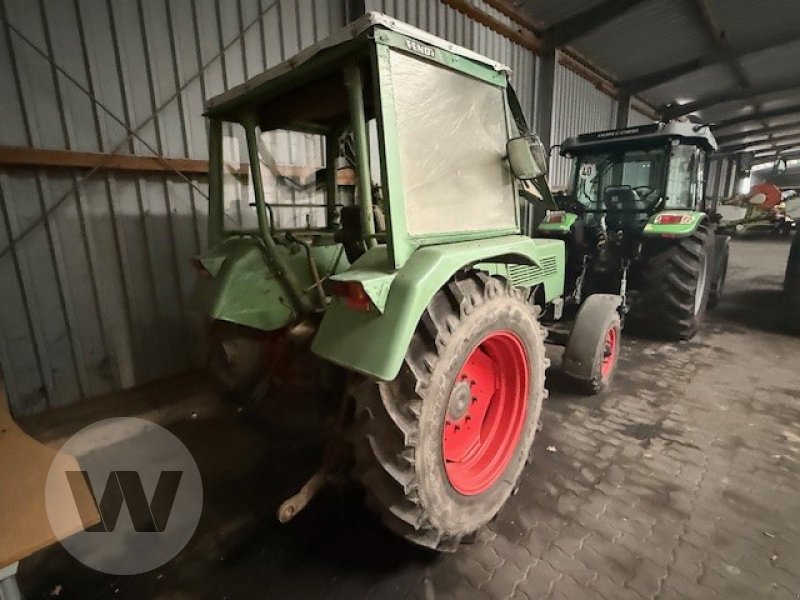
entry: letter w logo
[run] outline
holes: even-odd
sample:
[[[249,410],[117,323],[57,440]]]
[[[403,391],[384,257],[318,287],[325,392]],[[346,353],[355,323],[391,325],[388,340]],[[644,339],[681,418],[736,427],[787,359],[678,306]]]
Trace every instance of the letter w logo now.
[[[135,471],[112,471],[109,475],[101,498],[98,503],[89,480],[88,475],[85,471],[65,471],[74,498],[79,498],[78,491],[85,482],[100,511],[101,522],[84,530],[88,532],[114,532],[123,502],[127,505],[135,532],[163,532],[166,527],[182,476],[182,471],[161,471],[151,502],[147,500],[139,474]],[[92,522],[88,515],[80,514],[83,523]]]

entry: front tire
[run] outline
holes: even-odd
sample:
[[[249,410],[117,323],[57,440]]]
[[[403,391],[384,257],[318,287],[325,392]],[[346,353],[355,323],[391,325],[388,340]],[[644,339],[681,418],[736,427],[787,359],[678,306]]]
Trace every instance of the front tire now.
[[[711,285],[713,245],[713,235],[708,225],[702,224],[689,236],[673,240],[652,240],[645,249],[646,260],[642,277],[642,290],[630,317],[640,328],[669,339],[688,340],[696,334],[707,308]]]
[[[391,530],[416,544],[443,551],[454,551],[461,540],[492,520],[514,490],[531,449],[545,395],[544,374],[547,363],[544,352],[544,331],[538,324],[535,308],[518,292],[507,289],[502,281],[481,272],[471,272],[449,283],[435,295],[419,322],[397,379],[387,382],[364,381],[355,387],[356,422],[361,424],[356,436],[356,474],[367,491],[367,501]]]

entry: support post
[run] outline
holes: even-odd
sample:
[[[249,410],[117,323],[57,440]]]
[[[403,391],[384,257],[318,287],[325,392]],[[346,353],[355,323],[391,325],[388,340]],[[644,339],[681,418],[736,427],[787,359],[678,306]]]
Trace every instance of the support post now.
[[[362,232],[368,248],[376,245],[372,198],[368,137],[367,133],[362,80],[360,67],[355,63],[346,67],[344,71],[344,77],[349,99],[350,113],[357,159],[357,187],[359,199],[360,215]]]
[[[266,203],[260,166],[261,162],[259,154],[255,119],[253,115],[247,114],[242,120],[246,135],[251,180],[253,188],[259,228],[267,261],[276,278],[284,284],[284,289],[293,307],[300,316],[304,310],[302,299],[303,294],[302,287],[293,271],[289,267],[282,255],[278,251],[272,232],[274,224],[270,221],[266,208]]]
[[[616,129],[622,129],[628,127],[631,103],[631,96],[627,94],[620,94],[617,99],[616,116]]]
[[[545,148],[549,151],[553,143],[552,136],[552,128],[556,55],[556,51],[552,50],[546,54],[539,57],[537,63],[538,68],[535,75],[534,124],[535,131]]]

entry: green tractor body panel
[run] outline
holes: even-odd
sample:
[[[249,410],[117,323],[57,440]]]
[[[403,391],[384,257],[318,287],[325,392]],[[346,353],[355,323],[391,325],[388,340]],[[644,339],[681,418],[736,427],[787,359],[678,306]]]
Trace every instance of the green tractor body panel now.
[[[536,229],[538,231],[550,234],[567,234],[579,218],[575,213],[566,212],[561,214],[561,219],[557,221],[549,221],[548,219],[552,213],[541,222]]]
[[[190,296],[189,305],[191,309],[214,319],[227,321],[264,331],[272,331],[286,326],[297,320],[298,316],[290,301],[282,284],[274,275],[268,264],[262,245],[257,239],[250,237],[234,237],[226,239],[198,259],[205,271],[197,280]],[[319,271],[320,277],[324,277],[349,265],[340,244],[321,246],[311,246],[310,251]],[[309,290],[313,285],[307,254],[302,247],[292,250],[280,244],[277,248],[304,288]],[[313,310],[313,300],[308,293],[301,300],[308,310]]]
[[[521,235],[509,235],[486,240],[461,242],[428,246],[416,250],[402,267],[395,271],[385,249],[379,246],[373,248],[352,265],[351,269],[331,279],[335,281],[360,281],[375,306],[368,311],[361,311],[348,307],[342,299],[335,298],[328,308],[312,345],[312,351],[319,356],[346,368],[383,380],[392,380],[399,371],[413,334],[426,308],[436,292],[461,269],[468,267],[479,268],[508,277],[513,285],[532,286],[542,284],[547,301],[563,294],[564,244],[557,240],[537,240]]]
[[[708,220],[708,216],[705,212],[686,210],[681,211],[671,210],[654,213],[648,220],[643,229],[643,235],[646,237],[685,237],[690,235],[695,232],[698,226],[703,222]],[[661,223],[660,220],[665,216],[671,216],[679,214],[682,218],[680,222],[676,223]]]

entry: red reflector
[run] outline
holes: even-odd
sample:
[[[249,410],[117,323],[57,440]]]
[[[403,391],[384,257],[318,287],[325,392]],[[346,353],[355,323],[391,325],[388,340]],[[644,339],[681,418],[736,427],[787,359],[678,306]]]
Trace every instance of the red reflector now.
[[[552,212],[549,212],[546,217],[545,220],[546,223],[551,224],[561,223],[565,221],[565,213],[561,211],[556,211]]]
[[[677,214],[668,214],[663,214],[657,215],[653,222],[656,224],[666,225],[681,224],[687,224],[691,222],[693,218],[689,215]]]
[[[208,279],[212,277],[211,273],[204,267],[199,257],[196,256],[189,259],[191,265],[199,275],[200,277]]]
[[[329,286],[330,292],[341,299],[349,308],[365,312],[370,310],[371,303],[369,298],[360,282],[352,281],[330,281]]]

